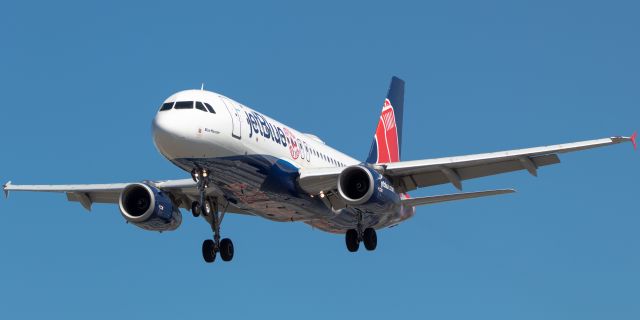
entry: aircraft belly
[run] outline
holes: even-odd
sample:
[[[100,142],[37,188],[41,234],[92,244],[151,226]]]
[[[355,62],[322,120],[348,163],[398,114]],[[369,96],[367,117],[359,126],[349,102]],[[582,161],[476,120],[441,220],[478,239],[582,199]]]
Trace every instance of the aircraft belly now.
[[[175,164],[187,171],[195,167],[206,168],[213,183],[234,206],[270,220],[283,222],[288,221],[301,221],[321,230],[333,233],[343,233],[347,230],[356,227],[356,214],[353,210],[348,208],[335,212],[327,207],[318,197],[311,197],[303,191],[298,188],[296,181],[298,173],[298,168],[285,161],[269,155],[247,155],[241,156],[206,158],[194,158],[174,159]],[[397,217],[395,211],[376,214],[369,213],[364,215],[363,225],[370,226],[377,229],[389,226],[396,223]]]
[[[268,155],[249,155],[226,157],[175,159],[176,165],[188,171],[195,167],[206,168],[209,172],[209,176],[215,186],[221,190],[227,199],[237,207],[268,219],[278,221],[296,221],[323,218],[330,213],[319,199],[309,197],[300,192],[295,185],[295,175],[297,175],[297,168],[289,165],[284,161]]]

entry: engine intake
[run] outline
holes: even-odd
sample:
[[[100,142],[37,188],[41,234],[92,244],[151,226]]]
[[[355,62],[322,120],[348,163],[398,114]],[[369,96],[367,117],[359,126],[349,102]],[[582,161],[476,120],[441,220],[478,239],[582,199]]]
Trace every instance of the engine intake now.
[[[361,204],[367,202],[373,194],[375,182],[373,175],[368,169],[361,166],[352,166],[343,170],[338,179],[338,191],[341,196],[348,204],[355,205]]]
[[[177,206],[176,207],[166,193],[152,186],[142,183],[136,183],[128,185],[124,188],[120,195],[119,202],[119,206],[121,213],[126,220],[143,229],[154,231],[168,231],[177,229],[181,223],[181,215]]]
[[[354,207],[366,212],[383,213],[389,212],[400,205],[400,200],[399,196],[395,191],[391,183],[382,175],[376,171],[364,165],[356,165],[345,168],[338,177],[338,193],[340,197],[348,206]]]

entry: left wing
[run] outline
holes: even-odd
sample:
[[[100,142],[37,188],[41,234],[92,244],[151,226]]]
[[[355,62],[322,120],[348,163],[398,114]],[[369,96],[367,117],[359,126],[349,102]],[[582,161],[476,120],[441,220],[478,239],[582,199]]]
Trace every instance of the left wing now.
[[[398,192],[407,192],[418,188],[448,183],[452,183],[457,189],[462,190],[462,181],[464,180],[521,170],[527,170],[531,175],[536,176],[539,167],[560,163],[558,154],[583,150],[627,142],[632,142],[635,148],[637,133],[630,137],[614,137],[563,144],[472,155],[378,164],[374,165],[374,169],[385,176],[391,181]],[[337,178],[344,168],[302,168],[300,172],[299,183],[302,189],[311,194],[336,190]]]
[[[536,176],[539,167],[560,163],[558,154],[571,152],[606,146],[635,140],[635,134],[631,137],[614,137],[563,144],[472,155],[423,160],[398,162],[394,163],[383,164],[382,174],[390,177],[401,193],[412,190],[417,188],[447,183],[453,184],[457,189],[462,190],[462,181],[464,180],[521,170],[527,170],[531,175]]]

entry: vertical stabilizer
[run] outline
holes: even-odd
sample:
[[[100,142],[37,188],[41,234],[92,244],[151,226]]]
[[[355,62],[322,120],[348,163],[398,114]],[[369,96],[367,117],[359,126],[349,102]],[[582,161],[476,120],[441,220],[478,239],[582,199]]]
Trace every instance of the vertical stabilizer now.
[[[394,76],[392,78],[388,93],[383,105],[382,111],[380,115],[369,154],[366,163],[387,163],[400,161],[401,157],[402,133],[404,94],[405,82]]]

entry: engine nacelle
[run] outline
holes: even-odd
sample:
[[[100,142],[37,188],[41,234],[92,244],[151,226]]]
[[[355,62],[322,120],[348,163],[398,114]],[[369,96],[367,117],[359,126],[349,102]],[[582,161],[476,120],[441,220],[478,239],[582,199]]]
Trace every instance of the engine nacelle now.
[[[349,206],[372,212],[382,212],[400,204],[400,198],[389,181],[383,176],[373,169],[360,165],[356,165],[345,168],[341,173],[338,179],[338,192],[343,201]]]
[[[178,228],[182,220],[181,214],[177,206],[176,207],[166,193],[152,186],[142,183],[134,183],[125,187],[120,195],[119,202],[119,206],[121,213],[126,220],[141,228],[152,231],[169,231]]]

